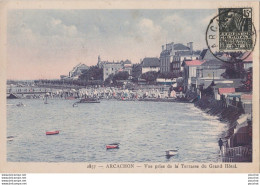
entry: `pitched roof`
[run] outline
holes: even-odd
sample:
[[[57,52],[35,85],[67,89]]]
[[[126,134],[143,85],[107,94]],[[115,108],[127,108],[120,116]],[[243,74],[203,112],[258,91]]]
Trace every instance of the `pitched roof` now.
[[[178,51],[177,50],[176,55],[181,56],[190,55],[194,54],[190,51]]]
[[[213,55],[209,49],[208,48],[203,59],[204,60],[220,60],[218,59]]]
[[[252,100],[252,94],[245,94],[241,95],[241,98],[245,100]]]
[[[198,50],[193,52],[195,56],[196,55],[200,55],[202,53],[200,52],[202,51]]]
[[[185,61],[185,64],[188,66],[198,66],[204,63],[206,61],[196,60],[193,60],[189,61]]]
[[[127,64],[131,64],[131,61],[127,59],[128,60],[123,61],[122,59],[120,62],[120,63]]]
[[[246,52],[239,58],[244,62],[252,62],[253,61],[252,52]]]
[[[208,60],[201,65],[203,66],[205,66],[210,67],[208,66],[212,67],[221,68],[224,66],[224,62],[221,61],[217,59],[212,59],[214,60]]]
[[[174,50],[190,50],[190,48],[182,44],[178,43],[176,44],[174,44]]]
[[[201,53],[200,54],[200,58],[203,59],[204,59],[206,53],[208,49],[203,49]]]
[[[219,88],[218,90],[220,95],[224,94],[233,93],[235,92],[235,88]]]
[[[195,56],[199,56],[200,55],[200,51],[177,51],[176,54],[178,56],[191,56],[191,55]]]
[[[142,63],[142,67],[160,67],[160,63],[158,58],[152,57],[147,57],[143,59]]]
[[[204,49],[200,54],[200,59],[203,60],[211,60],[215,59],[216,60],[220,60],[218,59],[213,55],[209,49]],[[217,57],[220,58],[222,57]]]

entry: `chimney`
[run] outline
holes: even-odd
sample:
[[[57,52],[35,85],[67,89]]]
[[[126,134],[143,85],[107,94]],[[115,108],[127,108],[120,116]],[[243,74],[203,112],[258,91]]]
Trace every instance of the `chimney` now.
[[[98,66],[100,64],[101,60],[100,55],[98,57]]]
[[[171,51],[170,50],[171,55],[175,55],[174,48],[174,42],[172,42],[169,44],[169,48]]]
[[[164,51],[164,45],[162,45],[162,51]]]
[[[171,42],[171,48],[173,52],[174,50],[174,42]]]

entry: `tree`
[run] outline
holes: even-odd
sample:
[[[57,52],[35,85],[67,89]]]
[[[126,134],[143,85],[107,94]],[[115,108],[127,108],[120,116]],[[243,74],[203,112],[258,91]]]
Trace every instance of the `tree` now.
[[[178,77],[172,72],[164,72],[166,73],[161,73],[159,74],[159,78],[172,79]]]
[[[158,73],[154,71],[148,71],[150,72],[143,73],[141,76],[141,78],[146,80],[148,83],[152,83],[153,82],[157,79],[158,75]]]
[[[129,77],[129,73],[125,71],[121,72],[119,72],[114,75],[113,80],[113,81],[120,80],[127,80]]]
[[[90,81],[91,80],[102,80],[103,78],[103,69],[101,68],[96,67],[98,66],[91,66],[89,69],[82,71],[82,73],[79,77],[80,80]]]
[[[244,82],[243,80],[243,84],[242,88],[244,91],[251,92],[252,90],[252,68],[250,68],[247,72],[246,76],[246,80]]]
[[[243,63],[242,62],[239,62],[235,63],[227,63],[223,66],[227,69],[226,70],[222,75],[223,77],[228,79],[237,78],[243,78],[245,74],[245,71],[242,66],[243,66]]]
[[[142,68],[141,64],[133,64],[132,73],[133,78],[136,78],[137,79],[141,76],[142,72]]]
[[[110,85],[111,83],[112,81],[113,83],[113,79],[114,75],[112,74],[111,73],[108,77],[108,78],[105,79],[104,84],[106,85]]]
[[[116,81],[122,80],[126,80],[130,77],[129,76],[128,72],[124,71],[123,72],[119,72],[115,74],[110,74],[106,80],[105,78],[104,84],[106,85],[110,85],[112,81],[113,85],[118,85],[120,84]]]

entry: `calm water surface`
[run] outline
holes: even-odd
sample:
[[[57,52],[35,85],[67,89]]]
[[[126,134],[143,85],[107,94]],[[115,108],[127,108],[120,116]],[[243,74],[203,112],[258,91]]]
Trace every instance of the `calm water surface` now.
[[[77,107],[71,106],[76,100],[49,100],[49,104],[44,104],[43,100],[30,99],[26,100],[7,100],[7,136],[15,136],[14,141],[7,141],[7,161],[22,162],[216,162],[218,158],[218,149],[217,140],[225,129],[225,124],[220,122],[214,117],[208,116],[191,104],[159,102],[147,102],[117,101],[105,100],[100,103],[94,104],[81,104]],[[179,148],[178,155],[167,159],[165,156],[165,150]],[[120,148],[113,150],[106,150],[105,145],[114,142],[120,142]],[[46,136],[45,131],[59,130],[60,134],[56,135]],[[18,108],[16,104],[21,101],[27,106]]]

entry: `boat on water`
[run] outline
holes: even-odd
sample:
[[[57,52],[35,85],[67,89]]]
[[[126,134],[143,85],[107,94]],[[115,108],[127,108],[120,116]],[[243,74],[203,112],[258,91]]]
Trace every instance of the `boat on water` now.
[[[106,145],[106,149],[118,149],[119,147],[119,143],[114,143]]]
[[[59,131],[48,131],[47,130],[46,135],[54,135],[59,134]]]
[[[7,141],[13,141],[14,137],[15,136],[8,136],[7,139]]]
[[[12,93],[8,96],[7,95],[7,99],[18,99],[18,96]]]
[[[178,149],[174,149],[172,150],[167,150],[166,152],[166,156],[174,156],[178,154]]]
[[[76,103],[99,103],[101,102],[97,99],[93,98],[86,98],[82,99],[78,102]]]
[[[21,102],[20,102],[15,106],[20,107],[24,107],[25,105]]]

